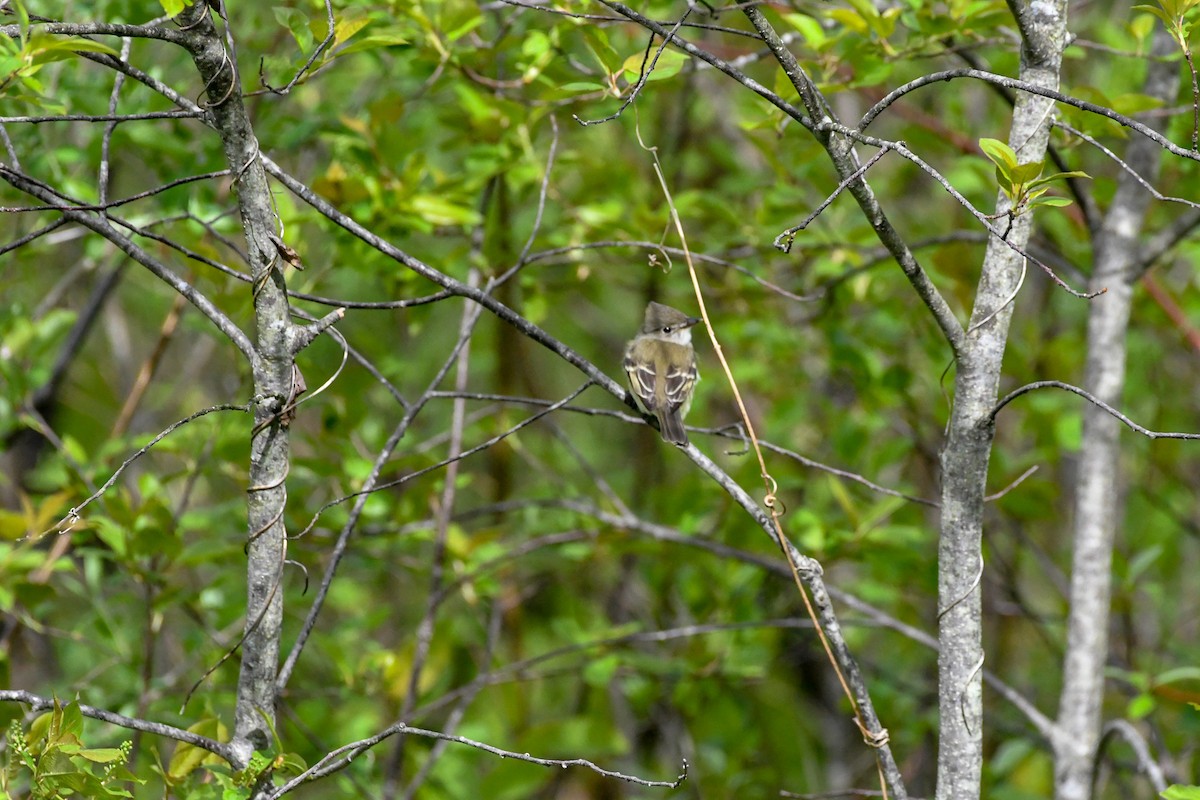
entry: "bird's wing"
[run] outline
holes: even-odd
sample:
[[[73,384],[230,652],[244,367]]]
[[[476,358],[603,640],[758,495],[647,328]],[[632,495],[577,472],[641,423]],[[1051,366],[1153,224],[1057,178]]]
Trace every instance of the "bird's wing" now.
[[[692,389],[699,378],[698,371],[693,360],[693,363],[672,364],[665,376],[665,394],[668,406],[672,409],[678,409],[686,405],[691,395]]]
[[[655,393],[655,375],[652,366],[644,363],[640,364],[634,360],[627,354],[624,360],[624,368],[627,374],[631,389],[637,399],[647,411],[653,412],[656,408]]]

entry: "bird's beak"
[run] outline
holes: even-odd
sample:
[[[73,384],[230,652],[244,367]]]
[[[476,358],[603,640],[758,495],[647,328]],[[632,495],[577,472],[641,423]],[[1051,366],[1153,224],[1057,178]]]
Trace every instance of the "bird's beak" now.
[[[702,318],[698,317],[688,317],[682,327],[687,328],[694,326],[699,323],[702,322]]]

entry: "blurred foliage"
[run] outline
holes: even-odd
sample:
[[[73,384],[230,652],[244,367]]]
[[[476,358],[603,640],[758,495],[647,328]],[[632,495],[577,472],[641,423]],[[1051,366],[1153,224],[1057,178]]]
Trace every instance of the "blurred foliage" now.
[[[288,93],[284,88],[328,37],[322,2],[229,5],[247,103],[263,152],[377,234],[455,278],[510,276],[497,296],[612,374],[649,298],[696,307],[678,248],[646,147],[656,147],[688,235],[714,324],[762,438],[917,498],[934,499],[952,362],[935,327],[848,197],[839,197],[784,255],[770,244],[830,194],[839,182],[818,144],[780,112],[707,66],[665,50],[637,99],[610,123],[579,126],[615,113],[659,44],[597,3],[565,2],[550,10],[467,0],[335,1],[335,36]],[[586,759],[647,778],[668,779],[691,764],[679,797],[760,797],[875,783],[875,770],[811,630],[793,586],[750,560],[777,552],[728,498],[648,429],[599,414],[559,412],[460,463],[433,636],[410,722],[435,730],[463,713],[458,734],[536,756]],[[0,479],[0,678],[9,685],[222,736],[232,723],[236,657],[213,672],[179,714],[186,692],[236,644],[243,627],[247,415],[214,413],[179,428],[138,461],[64,535],[39,538],[164,427],[208,405],[246,402],[252,382],[235,349],[189,306],[175,334],[161,335],[173,294],[105,241],[68,225],[33,239],[0,262],[0,431],[14,468]],[[295,767],[392,724],[408,694],[419,622],[428,604],[446,471],[405,478],[446,458],[454,401],[438,396],[423,405],[382,476],[398,484],[371,496],[281,706],[278,748],[260,768]],[[298,409],[288,492],[289,560],[285,655],[301,628],[352,503],[324,506],[359,489],[385,441],[451,355],[465,304],[449,300],[397,310],[351,309],[339,329],[376,375],[323,336],[298,358],[310,390],[338,378]],[[1126,517],[1118,546],[1111,690],[1104,714],[1136,718],[1168,752],[1189,754],[1200,727],[1196,606],[1198,461],[1194,444],[1125,437]],[[990,505],[985,532],[988,667],[1050,714],[1056,706],[1080,398],[1035,392],[1006,407],[998,421],[992,490],[1038,470]],[[1014,75],[1018,57],[1013,23],[1001,0],[909,0],[886,4],[801,2],[769,12],[841,118],[852,121],[897,85],[935,70],[975,65]],[[936,630],[936,510],[770,454],[791,538],[824,565],[829,583],[928,633]],[[253,311],[230,178],[177,185],[107,213],[249,330]],[[1197,360],[1180,319],[1200,319],[1195,242],[1185,242],[1150,275],[1178,309],[1138,292],[1123,411],[1153,429],[1196,430]],[[957,81],[921,88],[880,115],[869,133],[906,142],[984,212],[1012,177],[975,143],[1007,138],[1008,101],[979,83]],[[935,653],[838,605],[913,794],[932,794],[936,717]],[[890,153],[867,174],[884,207],[963,320],[967,318],[984,241],[978,222],[915,166]],[[571,367],[485,314],[471,342],[463,446],[473,447],[538,411],[494,394],[557,400],[583,381]],[[318,216],[280,187],[275,196],[286,239],[308,268],[288,275],[292,292],[368,303],[425,297],[437,289]],[[22,22],[22,36],[0,40],[0,86],[8,114],[106,114],[115,76],[86,55],[117,51],[119,40],[38,37]],[[1062,90],[1128,113],[1154,106],[1139,93],[1154,15],[1105,2],[1075,9]],[[426,776],[418,797],[665,797],[576,769],[552,772],[451,744]],[[226,167],[217,136],[193,119],[155,119],[111,126],[109,200]],[[1080,380],[1087,305],[1031,270],[1015,308],[1005,390],[1036,379]],[[83,203],[96,203],[105,123],[8,123],[3,128],[25,171]],[[235,797],[239,778],[188,746],[137,736],[123,786],[136,797]],[[1046,797],[1052,773],[1048,748],[1012,707],[988,693],[988,798]],[[792,90],[733,9],[708,18],[696,10],[683,34],[789,98]],[[1092,241],[1076,206],[1037,208],[1037,245],[1075,288],[1085,285]],[[129,60],[192,99],[204,92],[188,57],[165,41],[133,41]],[[395,747],[387,742],[299,796],[377,795]],[[737,420],[731,396],[704,336],[698,337],[703,380],[689,422],[716,428]],[[1101,151],[1058,131],[1051,141],[1103,206],[1120,171]],[[754,493],[762,482],[737,436],[692,437]],[[144,22],[153,4],[100,0],[68,6],[71,21]],[[56,221],[4,184],[6,243]],[[1061,117],[1120,154],[1128,134],[1107,120],[1060,106]],[[171,104],[131,79],[116,96],[119,113],[163,112]],[[1188,197],[1196,164],[1170,159],[1157,188]],[[407,783],[434,754],[433,741],[408,740],[398,776]],[[79,345],[70,337],[109,270],[121,271]],[[127,731],[72,721],[72,736],[116,747]],[[626,512],[680,534],[669,542],[612,518]],[[651,1],[638,11],[673,23],[684,5]],[[1191,136],[1190,107],[1166,120],[1172,141]],[[1105,797],[1150,797],[1142,783],[1120,778]],[[1180,205],[1155,204],[1148,231],[1179,219]],[[592,389],[576,405],[612,412],[620,405]],[[55,392],[33,405],[65,353],[70,361]],[[328,305],[296,299],[296,308],[320,316]],[[744,550],[744,561],[704,548],[708,544]],[[133,396],[128,428],[115,424]]]

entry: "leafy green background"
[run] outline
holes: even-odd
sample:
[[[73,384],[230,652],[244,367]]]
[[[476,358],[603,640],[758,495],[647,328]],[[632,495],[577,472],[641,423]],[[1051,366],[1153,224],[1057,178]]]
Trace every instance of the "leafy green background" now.
[[[637,78],[647,38],[631,24],[462,0],[335,3],[338,39],[315,72],[283,97],[261,90],[246,101],[263,151],[372,231],[458,279],[498,276],[530,255],[497,296],[613,374],[647,298],[695,309],[684,261],[652,246],[678,247],[647,147],[656,147],[693,250],[720,262],[698,262],[705,299],[760,436],[787,449],[919,498],[934,498],[951,363],[939,333],[848,197],[839,197],[784,255],[770,243],[833,192],[838,180],[813,137],[727,77],[667,50],[636,102],[607,124],[577,125],[615,112]],[[644,777],[671,780],[687,757],[690,777],[676,792],[623,785],[582,770],[550,771],[450,745],[419,790],[418,797],[761,797],[875,783],[874,771],[791,584],[757,566],[604,519],[621,509],[692,539],[774,559],[778,553],[736,506],[650,430],[602,415],[559,412],[461,464],[444,565],[452,587],[439,610],[413,724],[445,726],[456,690],[492,673],[467,706],[458,733],[522,753],[589,760]],[[159,336],[173,293],[101,240],[66,226],[0,261],[0,428],[10,454],[37,453],[7,479],[0,521],[0,660],[6,685],[210,732],[231,723],[237,659],[216,669],[179,714],[186,691],[236,643],[243,621],[247,415],[212,413],[169,435],[84,514],[67,538],[22,539],[54,525],[161,428],[207,405],[246,402],[251,383],[237,352],[189,307],[172,336]],[[416,626],[426,607],[443,470],[373,495],[280,710],[280,747],[307,762],[394,721],[409,686]],[[1105,715],[1136,718],[1193,778],[1197,711],[1197,448],[1123,434],[1126,517],[1118,546],[1111,675]],[[1071,482],[1080,440],[1079,397],[1033,393],[1002,411],[991,473],[995,492],[1035,465],[1038,471],[989,507],[985,530],[988,668],[1053,714],[1063,640]],[[962,50],[994,72],[1014,75],[1018,56],[1004,3],[909,0],[878,12],[870,3],[802,3],[773,17],[841,116],[852,120],[893,87],[935,69],[963,67]],[[922,630],[935,632],[936,511],[771,454],[790,537],[823,564],[829,583]],[[301,407],[294,425],[287,530],[301,532],[322,505],[357,489],[404,410],[378,379],[352,360],[326,390]],[[880,116],[869,132],[907,143],[985,212],[993,206],[998,181],[977,140],[1007,138],[1008,103],[987,86],[959,81],[920,89]],[[839,605],[897,757],[916,796],[932,794],[936,695],[934,652]],[[978,223],[923,173],[890,153],[868,175],[887,212],[965,320],[984,243]],[[367,302],[420,297],[435,288],[345,234],[278,187],[278,215],[307,269],[288,273],[292,291]],[[1163,304],[1138,291],[1123,411],[1153,429],[1195,430],[1197,353]],[[1153,15],[1101,2],[1074,10],[1063,91],[1128,112],[1136,112]],[[450,300],[401,310],[351,310],[338,330],[409,401],[417,399],[451,352],[464,304]],[[1039,379],[1080,380],[1087,306],[1031,270],[1017,303],[1004,387]],[[114,80],[111,71],[33,39],[4,41],[5,114],[105,114]],[[123,122],[111,134],[111,199],[226,166],[216,136],[194,120]],[[111,211],[112,216],[244,272],[229,178],[187,183]],[[321,3],[234,4],[230,11],[245,91],[286,84],[326,34]],[[470,347],[469,391],[557,400],[583,381],[572,368],[485,314]],[[5,124],[22,169],[86,202],[96,202],[102,123]],[[987,693],[987,798],[1045,798],[1053,785],[1048,747],[1006,702]],[[234,785],[218,766],[172,755],[171,743],[135,737],[132,794],[159,797],[168,773],[174,797],[216,797]],[[284,650],[294,641],[350,504],[337,505],[289,545]],[[26,404],[48,377],[90,292],[114,268],[120,282],[69,367],[46,417],[61,444],[40,447]],[[1036,245],[1074,287],[1084,286],[1092,243],[1074,207],[1039,209]],[[444,459],[453,401],[435,397],[419,413],[384,475],[392,481]],[[249,328],[250,286],[144,236],[140,241]],[[186,55],[165,42],[134,41],[130,60],[195,99],[203,90]],[[737,416],[710,345],[700,337],[702,380],[690,423],[718,428]],[[393,748],[385,744],[337,776],[296,796],[376,795]],[[1151,274],[1188,319],[1198,318],[1194,244],[1185,242]],[[1104,205],[1119,171],[1101,152],[1058,133],[1053,142]],[[463,443],[476,445],[535,412],[530,406],[470,400]],[[757,495],[758,468],[737,439],[694,434],[697,444]],[[7,186],[0,189],[11,240],[55,219]],[[145,3],[100,1],[67,10],[71,20],[142,21],[159,10]],[[342,349],[324,336],[299,357],[310,390],[338,371]],[[754,40],[722,30],[685,28],[689,39],[729,60],[758,53]],[[125,433],[113,429],[140,367],[160,345],[163,357]],[[1107,121],[1063,108],[1061,115],[1120,153],[1126,134]],[[130,80],[119,92],[121,113],[168,110],[163,99]],[[1157,188],[1188,197],[1196,166],[1171,159]],[[790,98],[781,72],[764,58],[745,65],[750,76]],[[1109,797],[1151,796],[1124,768],[1104,785]],[[415,738],[404,749],[404,781],[429,759],[434,743]],[[87,746],[116,747],[130,733],[88,721]],[[1186,210],[1159,202],[1147,226],[1156,231]],[[1188,141],[1190,108],[1169,117],[1168,136]],[[690,21],[748,30],[734,10]],[[613,412],[620,405],[593,388],[576,403]],[[681,4],[649,3],[639,11],[673,22]],[[571,13],[609,16],[600,4],[568,3]],[[329,307],[297,299],[296,306],[319,316]]]

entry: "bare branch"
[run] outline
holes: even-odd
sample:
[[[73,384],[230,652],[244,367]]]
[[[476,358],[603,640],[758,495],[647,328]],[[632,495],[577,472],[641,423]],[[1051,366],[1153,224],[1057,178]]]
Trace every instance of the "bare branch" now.
[[[305,326],[293,329],[291,336],[292,353],[298,353],[306,347],[318,336],[324,331],[345,317],[345,308],[340,307],[321,318]]]
[[[240,411],[246,413],[250,411],[252,403],[242,404],[221,404],[202,409],[170,425],[123,462],[104,484],[78,505],[70,509],[66,517],[49,530],[39,534],[36,538],[52,533],[65,533],[79,520],[81,511],[101,496],[112,487],[123,472],[135,461],[145,454],[157,444],[180,427],[210,413],[222,411]]]
[[[585,767],[600,775],[647,787],[677,788],[687,778],[687,762],[683,761],[683,771],[674,781],[653,781],[602,768],[587,759],[548,759],[531,756],[527,753],[517,753],[464,737],[418,728],[399,722],[371,737],[344,745],[331,752],[311,767],[269,795],[271,800],[275,800],[289,793],[303,784],[337,772],[349,765],[355,758],[390,737],[401,733],[452,742],[475,748],[503,758],[517,760],[541,766],[566,768],[573,766]]]
[[[1097,767],[1105,756],[1105,752],[1112,741],[1118,738],[1124,739],[1134,752],[1138,770],[1147,777],[1156,793],[1161,794],[1167,790],[1167,781],[1162,768],[1153,757],[1148,743],[1138,730],[1128,720],[1119,718],[1111,720],[1104,725],[1098,746],[1094,758],[1092,791],[1094,796]]]
[[[186,39],[182,31],[165,26],[91,22],[86,23],[46,22],[37,24],[39,32],[58,35],[83,37],[108,36],[163,40],[178,45],[185,45]],[[19,25],[0,25],[0,35],[16,38],[20,36]]]
[[[948,70],[922,76],[892,91],[866,113],[856,128],[861,132],[884,110],[898,98],[924,86],[964,78],[979,80],[1009,89],[1018,90],[1050,99],[1109,119],[1136,132],[1160,145],[1164,150],[1183,158],[1200,161],[1200,152],[1179,147],[1153,128],[1130,117],[1116,112],[1109,108],[1072,97],[1059,91],[1020,80],[980,70],[967,69],[963,70]]]
[[[203,118],[206,113],[200,110],[177,110],[179,111],[148,112],[129,114],[75,114],[31,116],[0,116],[0,124],[11,123],[24,123],[35,124],[59,122],[90,122],[94,123],[109,122],[118,123],[159,119],[176,119]]]
[[[685,52],[700,59],[728,76],[765,99],[806,128],[812,129],[813,122],[798,109],[767,88],[733,66],[712,54],[693,45],[675,34],[671,34],[665,26],[640,14],[629,7],[615,0],[597,0],[602,4],[664,38]]]
[[[1200,433],[1172,432],[1161,432],[1148,429],[1133,421],[1116,409],[1079,387],[1060,381],[1048,380],[1031,383],[1012,391],[997,403],[989,415],[989,421],[994,425],[996,416],[1001,409],[1016,398],[1035,390],[1046,388],[1056,388],[1079,395],[1117,419],[1131,429],[1151,439],[1180,439],[1191,440],[1200,439]]]

